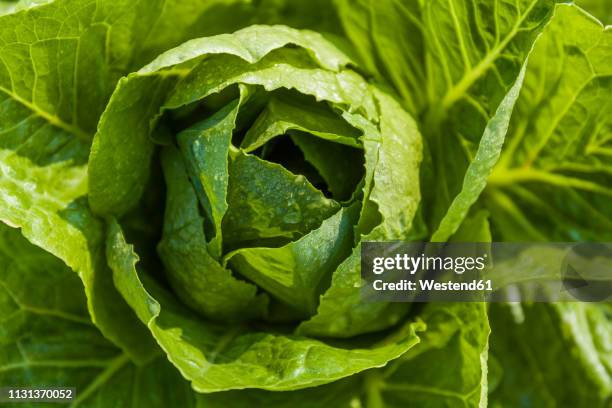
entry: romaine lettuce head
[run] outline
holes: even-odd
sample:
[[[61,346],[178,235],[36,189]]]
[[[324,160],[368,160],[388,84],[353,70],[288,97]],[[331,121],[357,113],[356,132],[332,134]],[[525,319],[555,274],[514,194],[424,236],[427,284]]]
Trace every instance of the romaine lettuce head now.
[[[100,121],[89,160],[89,203],[94,213],[107,218],[108,230],[106,253],[116,287],[170,359],[197,391],[206,392],[254,387],[272,390],[291,390],[325,383],[389,362],[417,343],[418,323],[397,324],[407,311],[407,304],[369,304],[360,302],[360,241],[409,239],[420,196],[418,169],[421,161],[421,138],[413,120],[387,92],[369,83],[354,67],[348,56],[318,33],[279,26],[253,26],[233,33],[191,40],[165,53],[139,71],[121,79]],[[346,338],[368,334],[358,343],[325,341],[321,338]]]

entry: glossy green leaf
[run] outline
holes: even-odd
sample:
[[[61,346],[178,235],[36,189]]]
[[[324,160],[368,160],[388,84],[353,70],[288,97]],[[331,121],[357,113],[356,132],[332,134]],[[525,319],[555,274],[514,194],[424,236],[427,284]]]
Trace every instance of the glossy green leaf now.
[[[258,388],[270,390],[292,390],[328,383],[372,367],[378,367],[399,356],[419,342],[416,331],[423,329],[420,323],[409,323],[369,348],[342,348],[329,345],[321,341],[308,338],[248,330],[245,326],[227,326],[203,320],[176,303],[175,299],[144,275],[140,277],[135,268],[138,259],[131,246],[126,243],[119,226],[113,221],[109,226],[107,245],[107,255],[115,283],[141,320],[148,326],[153,336],[168,355],[170,360],[192,384],[193,388],[201,393],[246,388]]]
[[[223,240],[221,226],[223,218],[228,208],[227,195],[229,180],[229,154],[232,136],[240,104],[239,100],[235,100],[207,119],[193,126],[177,135],[177,140],[188,165],[193,183],[197,185],[200,203],[203,207],[208,221],[212,226],[207,229],[208,248],[214,258],[219,259],[221,255]],[[167,184],[172,183],[172,179],[168,177]]]
[[[474,158],[467,168],[461,191],[453,200],[447,212],[442,219],[438,228],[431,237],[431,242],[444,242],[457,231],[467,214],[471,206],[475,203],[486,186],[488,178],[499,159],[514,107],[522,87],[526,66],[524,66],[515,83],[498,107],[497,111],[486,127]]]
[[[158,247],[159,254],[167,270],[167,275],[175,291],[182,301],[205,316],[217,320],[233,319],[238,320],[256,316],[261,316],[265,313],[266,299],[256,295],[257,290],[255,286],[234,278],[230,270],[224,268],[207,251],[207,244],[204,234],[203,219],[199,212],[199,206],[195,191],[189,180],[181,155],[175,148],[168,147],[161,153],[167,187],[167,201],[163,235]]]
[[[397,102],[378,89],[375,93],[382,112],[380,140],[374,140],[365,143],[366,157],[366,168],[371,165],[373,169],[371,192],[365,191],[365,202],[372,201],[383,221],[366,235],[362,236],[361,240],[401,240],[407,237],[420,200],[419,175],[418,171],[421,160],[421,138],[415,123],[401,108]],[[366,303],[361,300],[360,246],[356,246],[351,255],[340,266],[333,276],[331,286],[322,297],[316,315],[299,326],[298,333],[322,336],[345,337],[381,329],[397,323],[407,310],[407,304]],[[375,160],[375,164],[368,164],[369,157]],[[373,149],[372,156],[367,155],[369,149]]]
[[[159,357],[144,365],[134,365],[128,356],[103,337],[89,318],[83,286],[76,274],[58,258],[31,244],[16,230],[0,224],[0,308],[2,316],[0,320],[0,383],[16,387],[44,386],[49,387],[76,387],[76,397],[72,404],[81,407],[132,405],[160,406],[174,404],[188,407],[194,405],[194,395],[187,384],[167,361]],[[57,403],[36,403],[36,407],[53,407]],[[6,406],[34,406],[31,404],[17,403]],[[155,392],[142,392],[153,388]]]
[[[136,361],[145,362],[157,353],[157,349],[115,288],[104,260],[104,234],[103,223],[92,215],[87,206],[84,195],[87,190],[86,168],[69,166],[63,163],[40,167],[10,151],[0,150],[0,220],[9,225],[21,228],[23,234],[29,241],[61,259],[78,274],[83,283],[87,297],[89,311],[93,321],[107,337],[124,349]]]
[[[88,171],[90,180],[89,193],[89,202],[96,215],[123,214],[136,205],[144,191],[150,170],[150,163],[154,147],[153,143],[149,138],[152,129],[149,121],[157,112],[171,86],[175,84],[177,80],[173,74],[162,76],[128,76],[120,81],[99,123],[97,132],[91,148]],[[121,176],[120,184],[114,180]],[[125,132],[126,127],[130,129],[129,134]]]
[[[234,55],[251,64],[256,63],[272,51],[282,48],[290,44],[306,49],[318,62],[322,67],[332,70],[337,70],[351,62],[340,50],[318,33],[304,30],[297,30],[284,26],[251,26],[231,34],[227,34],[191,40],[158,57],[151,63],[142,69],[140,73],[146,74],[190,60],[198,58],[204,55],[225,54]]]
[[[407,313],[409,305],[401,303],[366,303],[362,301],[361,292],[362,281],[360,273],[361,267],[361,245],[358,245],[347,259],[343,261],[333,274],[330,288],[321,297],[317,310],[317,314],[308,320],[303,321],[298,327],[296,332],[301,335],[321,337],[329,337],[348,338],[364,333],[373,332],[381,330],[397,324]]]
[[[351,126],[334,112],[324,106],[305,99],[300,100],[294,95],[286,95],[282,97],[272,97],[265,109],[249,129],[241,145],[248,153],[260,147],[273,138],[285,134],[289,130],[299,130],[321,138],[355,147],[360,147],[359,136],[359,131]]]
[[[345,32],[354,45],[364,67],[388,81],[395,89],[410,113],[419,114],[424,108],[427,96],[422,86],[426,80],[423,32],[423,23],[421,15],[422,2],[414,1],[380,0],[336,0],[335,4]]]
[[[240,249],[229,254],[227,259],[232,269],[247,277],[258,285],[306,315],[312,315],[316,310],[318,296],[328,283],[332,273],[345,257],[350,254],[353,241],[353,229],[359,210],[355,204],[350,207],[340,209],[336,214],[323,221],[319,227],[299,239],[279,248],[248,248]]]
[[[232,155],[229,171],[229,184],[227,196],[228,209],[223,221],[224,238],[229,248],[247,245],[251,242],[255,244],[260,240],[280,238],[293,239],[309,232],[320,225],[326,219],[338,211],[339,205],[334,200],[328,199],[318,190],[314,188],[304,176],[292,174],[280,165],[262,160],[255,156],[236,151]]]
[[[507,138],[507,145],[498,164],[489,178],[485,203],[491,210],[493,224],[497,226],[503,239],[550,240],[567,241],[580,240],[595,241],[608,239],[612,220],[612,188],[612,163],[610,153],[612,140],[610,133],[612,105],[607,95],[612,88],[612,70],[609,61],[609,50],[612,43],[612,31],[604,28],[596,21],[575,6],[558,6],[554,19],[537,42],[528,63],[522,92],[517,102]]]
[[[486,305],[478,303],[435,303],[427,306],[422,315],[422,319],[426,322],[428,329],[423,335],[423,340],[419,345],[385,368],[374,381],[374,389],[385,407],[401,407],[411,403],[420,406],[443,407],[453,406],[480,407],[487,407],[487,364],[490,330],[487,318]],[[435,360],[441,364],[432,364]]]
[[[456,406],[480,408],[487,405],[487,361],[489,328],[487,321],[485,304],[458,303],[430,305],[421,314],[428,329],[422,334],[423,340],[399,358],[380,368],[366,371],[361,374],[326,385],[296,391],[277,393],[258,390],[231,391],[198,396],[198,407],[234,407],[238,408],[256,405],[280,407],[310,407],[315,400],[317,405],[350,408],[357,406],[370,407],[399,408],[412,405],[432,407],[452,407]]]

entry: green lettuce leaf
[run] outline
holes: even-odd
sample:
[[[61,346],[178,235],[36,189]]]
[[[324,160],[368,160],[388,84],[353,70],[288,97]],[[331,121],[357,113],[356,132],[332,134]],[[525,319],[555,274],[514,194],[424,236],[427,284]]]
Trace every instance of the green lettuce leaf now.
[[[419,114],[425,108],[427,96],[423,89],[426,78],[424,63],[425,57],[423,35],[423,23],[421,15],[422,2],[414,1],[380,0],[336,0],[335,4],[345,33],[354,45],[361,64],[370,72],[385,79],[396,91],[410,113]]]
[[[92,215],[86,203],[87,179],[86,166],[70,166],[64,163],[58,163],[40,168],[26,158],[18,156],[12,151],[0,150],[0,220],[11,226],[21,228],[23,235],[31,242],[59,258],[78,274],[83,283],[88,300],[88,307],[92,320],[106,336],[122,348],[136,361],[142,362],[148,360],[158,353],[157,349],[115,288],[104,258],[104,242],[105,236],[103,223]]]
[[[428,147],[428,156],[422,173],[423,183],[432,186],[424,191],[424,213],[430,229],[449,229],[448,219],[444,221],[446,225],[440,225],[453,202],[467,204],[466,196],[457,198],[464,186],[465,175],[476,153],[488,123],[497,125],[498,141],[504,132],[504,126],[499,126],[499,118],[491,120],[500,109],[500,104],[513,86],[535,39],[553,15],[556,0],[522,0],[512,3],[466,0],[411,2],[407,4],[391,0],[379,1],[362,0],[357,3],[338,1],[337,6],[346,33],[359,50],[366,66],[389,82],[411,112],[422,117],[420,124]],[[454,208],[449,216],[455,219],[455,229],[467,212]],[[441,231],[436,239],[446,239],[451,231]],[[488,140],[480,149],[481,157],[487,149]],[[474,172],[476,163],[469,172]],[[491,127],[487,133],[491,136]]]
[[[229,163],[228,156],[241,100],[235,100],[205,120],[196,124],[177,135],[177,141],[184,155],[187,159],[192,181],[196,185],[199,200],[204,209],[208,223],[206,229],[209,251],[214,258],[220,259],[223,245],[222,221],[228,208],[227,198],[229,179]],[[167,186],[173,183],[172,177],[167,177]],[[241,96],[246,93],[241,92]]]
[[[166,360],[160,357],[142,365],[134,365],[128,356],[103,336],[89,318],[83,286],[77,275],[60,260],[47,252],[31,244],[16,230],[0,224],[0,348],[0,383],[16,387],[44,386],[49,387],[76,387],[76,397],[72,404],[83,407],[127,405],[144,406],[165,406],[176,404],[186,407],[194,406],[194,396],[189,386]],[[37,403],[36,407],[53,407],[57,403]],[[10,406],[25,406],[20,403]]]
[[[461,406],[479,408],[487,405],[487,364],[489,327],[487,321],[486,305],[482,304],[466,303],[428,305],[421,315],[428,329],[421,334],[423,340],[400,357],[379,369],[373,369],[327,385],[295,391],[281,393],[258,390],[233,391],[198,395],[198,407],[221,407],[240,408],[250,406],[299,407],[309,407],[316,401],[317,406],[349,408],[356,407],[399,408],[411,405],[433,407]]]
[[[514,107],[522,87],[526,66],[524,66],[519,75],[516,82],[502,101],[496,112],[487,125],[479,144],[478,149],[472,161],[467,168],[461,191],[453,200],[449,208],[431,238],[431,242],[445,242],[458,230],[464,221],[472,205],[477,201],[487,184],[487,180],[500,156]]]
[[[612,105],[606,96],[612,86],[612,70],[607,57],[612,41],[612,31],[575,6],[557,6],[554,18],[536,43],[528,64],[522,92],[517,102],[507,138],[507,146],[489,179],[484,201],[486,206],[491,210],[492,222],[502,240],[563,241],[597,241],[609,239],[612,224],[611,189],[612,178],[611,143],[610,133]]]
[[[363,110],[368,117],[375,117],[376,109],[367,84],[353,71],[340,69],[351,61],[316,33],[294,30],[280,26],[253,26],[234,33],[190,41],[162,55],[138,72],[130,75],[121,81],[102,118],[91,151],[89,163],[90,185],[89,200],[95,213],[121,215],[134,206],[140,198],[149,173],[153,142],[149,139],[157,112],[168,109],[176,109],[200,100],[231,85],[239,83],[264,86],[268,91],[283,87],[296,89],[301,93],[314,96],[318,99],[340,104],[349,104],[354,111]],[[306,48],[294,49],[278,49],[288,44],[296,44]],[[126,126],[132,129],[130,138],[125,138],[123,130]],[[207,54],[214,57],[198,61]],[[311,81],[313,75],[318,81]]]
[[[231,160],[230,171],[230,181],[228,189],[228,209],[223,225],[228,245],[245,246],[251,241],[256,242],[261,239],[286,238],[296,238],[318,227],[322,221],[338,211],[339,207],[337,202],[327,198],[308,181],[304,176],[291,173],[279,164],[269,162],[240,151],[235,151]]]
[[[373,172],[371,190],[364,186],[365,203],[364,209],[368,208],[368,202],[383,220],[372,231],[368,231],[357,240],[401,240],[407,238],[420,201],[418,169],[421,161],[421,138],[415,123],[401,108],[397,102],[387,94],[381,91],[375,91],[376,99],[381,108],[381,133],[386,136],[380,138],[376,148],[370,145],[368,138],[378,136],[373,132],[365,132],[365,151],[371,152],[372,156],[366,155],[366,183],[368,183],[368,173]],[[361,246],[357,245],[349,257],[341,264],[333,275],[331,285],[327,291],[322,295],[316,315],[301,324],[298,328],[298,333],[317,336],[348,337],[385,328],[397,323],[407,310],[408,305],[399,303],[366,303],[361,300],[360,250]],[[362,208],[362,220],[364,216]]]
[[[174,290],[184,303],[208,317],[214,319],[242,319],[254,316],[261,316],[265,313],[266,301],[265,297],[257,296],[257,287],[233,277],[231,271],[223,267],[208,253],[206,238],[204,234],[204,221],[200,214],[195,190],[189,181],[182,157],[176,148],[166,147],[161,155],[168,191],[163,236],[157,248],[166,268],[168,278]]]
[[[248,152],[257,149],[273,138],[285,134],[289,130],[298,130],[320,138],[355,147],[362,147],[359,139],[360,133],[328,108],[308,100],[300,100],[293,95],[277,97],[272,97],[263,111],[248,131],[242,143],[242,147]]]
[[[612,321],[601,305],[580,303],[559,303],[522,305],[518,307],[518,315],[505,305],[492,305],[491,310],[492,327],[495,334],[491,340],[491,353],[502,365],[501,379],[491,396],[491,406],[496,407],[519,405],[546,407],[556,407],[562,405],[604,407],[609,403],[612,392]]]
[[[321,289],[327,286],[329,278],[338,265],[350,254],[353,242],[353,230],[359,210],[357,204],[343,208],[334,215],[325,220],[319,227],[297,240],[279,248],[242,248],[228,254],[226,259],[233,269],[257,284],[307,316],[314,314]]]
[[[610,25],[612,22],[612,5],[608,1],[604,0],[577,0],[575,3],[586,10],[587,12],[591,13],[600,20],[603,24]]]
[[[253,330],[246,326],[227,326],[204,320],[181,305],[168,293],[144,274],[139,274],[136,269],[138,258],[131,245],[127,244],[116,221],[111,219],[107,241],[107,259],[112,270],[115,284],[167,355],[183,376],[189,379],[196,391],[206,393],[233,389],[256,388],[271,390],[291,390],[325,384],[351,375],[369,368],[382,366],[401,355],[419,342],[416,332],[423,329],[421,323],[407,323],[399,330],[374,344],[369,348],[343,348],[330,345],[316,339]]]

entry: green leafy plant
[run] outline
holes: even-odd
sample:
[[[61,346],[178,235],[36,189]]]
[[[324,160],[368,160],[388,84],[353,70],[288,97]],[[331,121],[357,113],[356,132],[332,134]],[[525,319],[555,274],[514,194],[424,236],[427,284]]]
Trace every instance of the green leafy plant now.
[[[76,386],[75,406],[287,407],[608,406],[612,393],[612,314],[609,304],[366,303],[360,298],[360,250],[362,241],[608,241],[612,230],[612,103],[612,39],[610,29],[575,4],[549,0],[488,1],[312,0],[21,1],[0,2],[0,386]],[[606,1],[584,3],[605,21]]]

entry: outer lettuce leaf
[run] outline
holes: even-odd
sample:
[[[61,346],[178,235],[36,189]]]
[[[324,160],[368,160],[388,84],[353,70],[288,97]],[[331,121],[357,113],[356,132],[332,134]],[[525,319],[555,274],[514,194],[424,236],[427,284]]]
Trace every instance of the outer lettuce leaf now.
[[[106,214],[112,210],[118,214],[124,214],[138,203],[144,191],[151,167],[150,161],[153,153],[153,144],[149,137],[152,131],[149,119],[156,114],[168,91],[177,82],[179,74],[168,73],[162,76],[124,77],[119,82],[98,125],[98,129],[91,150],[88,165],[90,182],[88,199],[94,213]],[[130,129],[129,137],[126,137],[125,129]],[[108,116],[115,119],[107,120]]]
[[[422,117],[421,125],[431,156],[421,173],[425,184],[433,186],[424,191],[424,211],[430,229],[436,230],[452,202],[462,189],[467,168],[472,161],[487,124],[491,121],[504,97],[513,85],[536,37],[552,16],[556,0],[522,0],[515,2],[492,2],[488,0],[440,0],[404,3],[390,0],[380,1],[361,1],[355,6],[349,2],[338,1],[339,12],[345,30],[357,48],[366,51],[362,57],[368,67],[375,66],[377,72],[388,80],[402,97],[408,109]]]
[[[402,408],[408,406],[444,407],[457,406],[480,408],[487,405],[487,361],[489,328],[484,304],[458,303],[429,305],[421,315],[428,328],[422,335],[424,340],[385,367],[370,370],[330,384],[308,389],[282,393],[257,390],[247,390],[198,395],[198,407],[219,407],[238,408],[254,406],[293,407],[310,407],[314,404],[318,406],[347,408],[352,407]]]
[[[408,323],[393,334],[369,348],[346,349],[329,345],[317,340],[268,332],[259,332],[243,326],[226,326],[203,320],[188,311],[143,274],[141,279],[135,268],[138,259],[131,246],[127,244],[116,221],[110,221],[107,243],[107,255],[115,283],[141,320],[147,326],[170,360],[192,384],[195,390],[203,393],[244,388],[259,388],[276,391],[297,389],[325,384],[351,375],[369,368],[382,366],[401,355],[418,343],[417,331],[423,329],[420,323]]]
[[[312,31],[294,29],[289,27],[279,25],[277,26],[251,26],[233,33],[194,39],[186,42],[160,55],[152,62],[140,70],[139,74],[147,74],[177,65],[189,60],[198,59],[205,55],[223,54],[234,55],[251,64],[256,63],[271,52],[289,45],[294,45],[306,50],[323,68],[335,71],[349,64],[351,60],[335,46],[320,34]]]
[[[524,65],[515,83],[508,93],[503,99],[496,112],[489,122],[486,127],[474,158],[467,168],[461,191],[453,200],[449,208],[431,238],[432,242],[445,242],[457,231],[464,221],[472,205],[477,201],[487,184],[487,180],[500,156],[514,107],[522,86],[526,67]]]
[[[134,60],[131,71],[135,71],[159,56],[161,52],[177,46],[191,39],[231,32],[255,24],[283,24],[296,28],[306,28],[325,33],[336,33],[340,30],[336,15],[329,12],[328,0],[311,0],[307,2],[298,2],[291,0],[263,0],[255,1],[233,0],[167,0],[150,2],[150,7],[159,10],[159,17],[154,21],[146,38],[140,45],[138,55]]]
[[[142,37],[149,14],[148,2],[106,1],[84,3],[74,0],[51,2],[19,2],[18,12],[0,17],[0,34],[2,45],[0,52],[0,149],[0,182],[1,220],[21,228],[28,239],[61,259],[78,273],[84,282],[91,317],[106,336],[126,350],[134,360],[145,361],[157,352],[153,343],[141,332],[132,314],[118,295],[106,270],[101,246],[103,235],[102,224],[92,216],[82,198],[87,193],[86,163],[90,143],[97,121],[118,78],[122,74],[133,55],[134,46]]]
[[[423,89],[425,80],[424,57],[423,24],[421,16],[421,1],[375,0],[336,0],[335,4],[345,33],[354,45],[361,63],[369,72],[374,73],[388,81],[394,88],[411,114],[419,114],[425,108],[426,94]]]
[[[0,382],[7,385],[29,387],[35,386],[76,387],[77,395],[73,404],[82,407],[107,406],[167,406],[175,404],[186,407],[193,406],[194,396],[188,385],[165,359],[157,358],[149,363],[139,366],[132,364],[128,356],[101,335],[89,318],[82,284],[76,274],[59,259],[30,243],[16,230],[0,224],[0,348]],[[37,403],[36,407],[54,407],[57,403]],[[20,403],[10,406],[25,406]]]
[[[504,240],[558,241],[563,240],[605,240],[609,235],[610,217],[610,161],[608,156],[610,104],[605,95],[609,86],[610,68],[604,61],[610,48],[610,34],[598,22],[575,6],[558,6],[553,19],[537,41],[529,58],[523,87],[515,108],[507,138],[507,146],[489,180],[483,202],[490,210],[492,222],[497,235]],[[493,305],[491,311],[493,334],[491,344],[492,354],[500,364],[500,374],[491,376],[498,384],[491,396],[492,406],[524,405],[550,407],[562,405],[585,406],[607,406],[612,392],[610,378],[610,336],[612,325],[604,305],[560,303],[559,304]]]
[[[142,42],[153,22],[159,17],[158,1],[99,0],[85,3],[79,0],[64,0],[48,2],[19,2],[19,12],[1,17],[0,30],[3,48],[0,52],[0,98],[11,109],[3,109],[1,123],[10,125],[7,115],[11,118],[21,117],[12,138],[4,138],[2,148],[24,142],[43,150],[47,144],[49,151],[43,157],[39,151],[27,156],[36,161],[47,160],[54,154],[64,160],[70,158],[82,165],[87,159],[87,150],[99,118],[118,79],[127,71],[138,44]],[[167,44],[161,44],[156,52],[166,49]],[[31,134],[35,140],[27,139]]]
[[[576,406],[604,407],[608,404],[612,395],[612,321],[602,305],[579,303],[559,303],[555,304],[536,304],[519,306],[518,322],[508,305],[492,305],[491,314],[493,333],[491,344],[491,353],[502,365],[502,379],[491,396],[492,407],[523,405],[543,407]]]
[[[421,343],[390,364],[368,382],[370,388],[368,401],[384,401],[383,407],[402,407],[410,404],[432,407],[463,406],[468,407],[486,407],[488,388],[488,358],[490,327],[488,321],[487,306],[483,303],[427,303],[420,316],[428,326]],[[490,242],[491,236],[486,212],[480,212],[468,218],[453,237],[453,241],[462,242]],[[432,362],[445,362],[438,364]]]
[[[423,336],[423,342],[384,369],[382,374],[372,380],[374,389],[386,407],[403,407],[409,404],[434,407],[463,406],[470,407],[485,407],[487,403],[487,367],[489,327],[487,318],[486,305],[477,303],[461,303],[447,304],[440,303],[428,305],[422,317],[429,327]]]
[[[507,147],[488,181],[485,203],[491,210],[493,222],[503,240],[592,241],[606,240],[612,237],[612,188],[612,139],[610,135],[612,104],[608,95],[612,89],[612,66],[608,63],[612,37],[612,32],[576,6],[557,6],[555,17],[537,42],[529,61],[522,92],[518,100],[507,138]]]
[[[523,0],[511,3],[484,1],[477,1],[473,8],[468,0],[425,2],[423,10],[424,32],[428,51],[427,62],[428,93],[431,101],[424,125],[424,132],[430,143],[433,165],[433,178],[435,185],[427,197],[427,202],[432,203],[432,208],[427,215],[431,227],[436,228],[462,187],[467,167],[472,160],[487,124],[496,112],[500,103],[515,81],[536,37],[552,17],[555,0]]]
[[[140,362],[147,361],[159,351],[115,288],[104,258],[104,224],[92,215],[86,204],[84,195],[87,190],[86,168],[82,166],[71,167],[62,162],[41,168],[10,151],[0,150],[0,220],[9,225],[21,228],[23,235],[33,243],[59,258],[77,273],[83,282],[88,300],[88,307],[92,320],[106,336],[126,351],[133,360]]]
[[[612,22],[612,5],[608,1],[604,0],[577,0],[575,3],[583,8],[588,12],[592,14],[599,19],[604,24],[609,26]]]

